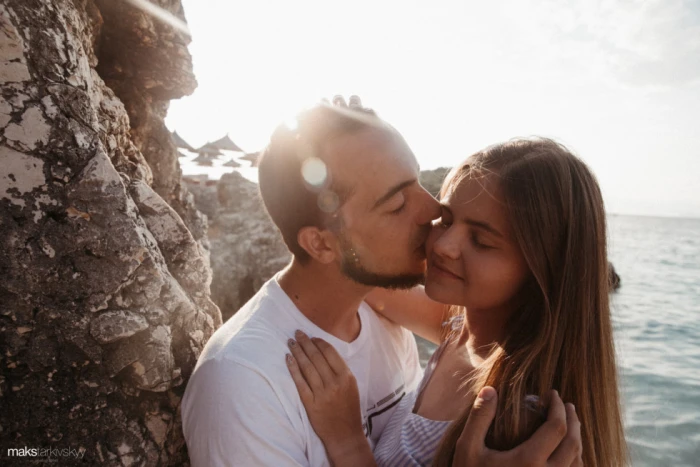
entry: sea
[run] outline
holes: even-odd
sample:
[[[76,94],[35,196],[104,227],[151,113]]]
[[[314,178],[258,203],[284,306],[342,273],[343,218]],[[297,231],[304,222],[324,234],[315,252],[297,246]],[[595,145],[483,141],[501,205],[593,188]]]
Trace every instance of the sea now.
[[[612,296],[612,310],[621,379],[627,438],[634,466],[700,466],[700,219],[618,216],[612,215],[608,217],[609,233],[609,257],[621,278],[621,287]]]
[[[609,257],[621,279],[621,287],[612,296],[612,307],[626,434],[633,467],[700,467],[700,219],[641,217],[610,214],[608,218]],[[196,156],[191,154],[180,159],[184,174],[207,174],[212,179],[219,179],[221,174],[234,170],[222,165],[227,160],[217,161],[213,167],[198,167],[190,161]],[[421,360],[424,366],[436,346],[417,338]],[[235,169],[252,181],[256,181],[256,170],[244,162],[241,168]]]

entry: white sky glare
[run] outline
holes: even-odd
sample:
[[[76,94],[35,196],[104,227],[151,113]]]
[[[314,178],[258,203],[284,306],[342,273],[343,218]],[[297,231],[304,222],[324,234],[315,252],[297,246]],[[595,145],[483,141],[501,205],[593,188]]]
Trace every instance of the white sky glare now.
[[[274,127],[304,106],[326,96],[355,94],[403,133],[424,169],[453,165],[487,145],[519,136],[550,136],[567,145],[592,167],[599,179],[610,213],[700,217],[700,0],[621,1],[617,0],[503,1],[356,1],[351,4],[328,1],[274,1],[182,0],[193,39],[190,48],[199,85],[194,95],[172,102],[166,123],[195,147],[228,133],[247,152],[262,149]]]

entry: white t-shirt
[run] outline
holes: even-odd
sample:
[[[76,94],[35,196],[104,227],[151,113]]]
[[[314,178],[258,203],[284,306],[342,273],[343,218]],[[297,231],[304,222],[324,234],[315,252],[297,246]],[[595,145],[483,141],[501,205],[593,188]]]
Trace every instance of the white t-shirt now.
[[[347,363],[357,380],[366,434],[373,449],[402,396],[415,389],[422,377],[415,340],[411,333],[376,314],[363,302],[358,311],[361,322],[361,332],[353,342],[347,343],[323,331],[301,313],[277,282],[279,274],[262,286],[261,290],[214,334],[204,348],[186,389],[182,402],[183,429],[193,467],[240,466],[330,466],[324,446],[313,430],[285,362],[285,356],[288,352],[287,342],[298,328],[311,337],[319,337],[332,344]]]

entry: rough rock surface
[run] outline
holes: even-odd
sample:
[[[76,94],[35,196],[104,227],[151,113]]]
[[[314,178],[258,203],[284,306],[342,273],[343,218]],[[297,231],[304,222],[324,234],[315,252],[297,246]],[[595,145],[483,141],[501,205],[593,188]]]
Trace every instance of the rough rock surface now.
[[[213,271],[213,279],[211,287],[212,298],[220,308],[224,321],[229,318],[271,277],[288,263],[291,257],[278,231],[267,215],[256,184],[247,180],[237,172],[226,174],[215,184],[193,180],[188,183],[188,188],[195,196],[197,207],[209,217],[209,239],[211,247],[211,264]]]
[[[185,465],[187,460],[178,409],[184,385],[206,340],[221,323],[221,313],[209,296],[211,277],[206,240],[206,219],[195,208],[193,198],[181,184],[177,153],[162,122],[170,99],[191,93],[195,85],[185,37],[121,0],[0,0],[0,274],[0,447],[4,457],[8,448],[35,447],[82,449],[87,465]],[[161,0],[153,2],[183,18],[180,0]],[[73,465],[63,457],[59,465]]]

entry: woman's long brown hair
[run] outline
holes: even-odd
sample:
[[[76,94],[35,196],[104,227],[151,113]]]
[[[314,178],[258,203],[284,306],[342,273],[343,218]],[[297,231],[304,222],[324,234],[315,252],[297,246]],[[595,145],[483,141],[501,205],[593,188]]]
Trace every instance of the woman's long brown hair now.
[[[466,178],[476,178],[491,174],[498,179],[513,232],[530,270],[530,278],[521,291],[522,303],[509,323],[506,340],[494,347],[486,361],[465,381],[474,395],[485,385],[494,386],[499,394],[497,414],[487,437],[487,446],[506,451],[526,440],[536,427],[524,406],[525,395],[535,394],[543,401],[549,389],[557,389],[564,401],[574,403],[580,421],[583,446],[583,462],[587,467],[620,466],[628,463],[620,406],[615,352],[610,312],[605,210],[598,183],[586,165],[561,145],[549,139],[520,139],[493,146],[472,156],[449,174],[442,188],[441,196]],[[465,402],[465,412],[448,430],[435,457],[434,466],[451,466],[457,440],[468,418],[472,405]]]

